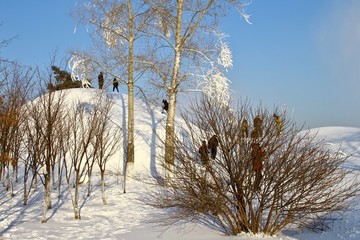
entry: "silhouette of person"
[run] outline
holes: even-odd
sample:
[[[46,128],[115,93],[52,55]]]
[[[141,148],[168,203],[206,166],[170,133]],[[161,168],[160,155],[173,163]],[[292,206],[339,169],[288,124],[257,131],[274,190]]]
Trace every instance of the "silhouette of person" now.
[[[263,167],[262,160],[264,155],[264,151],[262,147],[261,147],[259,143],[252,143],[251,146],[251,154],[253,170],[255,173],[254,190],[259,190],[260,188],[260,183],[262,178],[262,174],[261,172]]]
[[[208,154],[208,148],[206,142],[207,141],[202,141],[202,146],[199,148],[199,152],[202,164],[208,164],[209,159]]]
[[[208,143],[208,147],[210,151],[211,158],[214,159],[215,159],[217,153],[218,141],[218,140],[216,135],[214,135],[209,139]]]
[[[116,88],[117,92],[119,92],[119,88],[118,90],[119,85],[119,81],[115,78],[113,80],[113,92],[114,92]]]
[[[162,113],[163,113],[168,111],[168,107],[169,105],[167,101],[168,100],[163,99],[162,102]]]
[[[98,76],[98,79],[99,89],[103,89],[104,79],[103,72],[101,71]]]

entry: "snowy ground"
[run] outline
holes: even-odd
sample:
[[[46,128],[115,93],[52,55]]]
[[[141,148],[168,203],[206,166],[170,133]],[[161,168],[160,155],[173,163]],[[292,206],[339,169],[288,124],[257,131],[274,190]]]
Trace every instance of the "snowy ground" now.
[[[101,199],[99,175],[93,177],[93,191],[90,197],[85,196],[86,187],[81,188],[81,220],[74,220],[70,197],[65,187],[59,200],[55,191],[52,196],[53,208],[48,211],[48,223],[40,224],[42,213],[43,202],[42,187],[33,193],[27,206],[22,205],[21,179],[15,187],[15,198],[7,196],[4,187],[0,185],[0,239],[124,239],[131,240],[148,239],[190,239],[197,240],[206,239],[210,240],[221,239],[227,240],[232,239],[266,239],[283,240],[296,239],[300,240],[319,239],[333,240],[338,239],[360,239],[360,204],[352,211],[343,215],[341,219],[330,224],[332,228],[318,234],[305,229],[284,229],[277,237],[265,237],[261,235],[242,234],[235,237],[226,237],[211,227],[191,222],[183,222],[171,227],[164,227],[159,224],[166,211],[152,208],[143,203],[144,196],[152,186],[130,179],[127,185],[127,193],[123,194],[123,184],[122,177],[117,173],[121,172],[122,164],[119,163],[124,158],[120,153],[114,157],[108,169],[106,193],[108,205],[104,206]],[[158,150],[155,146],[154,128],[160,129],[160,125],[164,122],[165,116],[161,114],[159,108],[150,113],[145,105],[137,103],[136,124],[137,128],[136,139],[136,157],[134,169],[137,173],[150,176],[162,170],[156,168],[156,158],[154,157]],[[344,154],[351,155],[345,166],[360,171],[360,129],[345,127],[325,127],[312,130],[318,133],[318,138],[324,138],[328,146],[336,151],[339,147]],[[120,95],[111,95],[117,104],[114,119],[119,120],[118,125],[122,126],[123,115],[126,111],[126,96]],[[77,89],[71,91],[69,97],[74,99],[78,98],[89,102],[94,90]],[[360,203],[360,197],[356,202]]]

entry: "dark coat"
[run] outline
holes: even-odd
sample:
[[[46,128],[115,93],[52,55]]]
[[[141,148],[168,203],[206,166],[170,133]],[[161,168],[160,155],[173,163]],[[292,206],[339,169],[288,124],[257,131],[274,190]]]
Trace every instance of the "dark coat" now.
[[[264,151],[262,147],[257,143],[252,143],[251,146],[251,154],[253,169],[255,171],[261,171],[263,167],[262,160],[264,156]]]
[[[162,108],[164,111],[168,111],[168,105],[169,105],[167,101],[167,100],[164,99],[162,102],[163,106],[162,104]]]
[[[103,72],[100,72],[98,76],[98,80],[99,88],[102,89],[103,88],[104,80]]]
[[[206,144],[206,141],[202,141],[202,145],[199,149],[199,153],[200,155],[201,161],[203,164],[207,164],[209,160],[208,153],[208,148]]]
[[[217,137],[218,136],[214,135],[209,139],[208,143],[208,147],[210,151],[211,155],[211,158],[214,159],[215,159],[217,153],[218,141]]]

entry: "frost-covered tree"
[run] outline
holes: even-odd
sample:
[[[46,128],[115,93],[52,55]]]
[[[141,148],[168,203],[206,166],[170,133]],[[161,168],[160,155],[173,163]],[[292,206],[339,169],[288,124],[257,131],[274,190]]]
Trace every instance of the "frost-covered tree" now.
[[[93,33],[95,50],[85,58],[94,62],[107,73],[116,78],[127,85],[129,98],[128,107],[128,129],[126,154],[128,162],[134,162],[134,120],[133,109],[134,85],[137,78],[145,77],[156,86],[163,90],[169,99],[169,106],[166,124],[165,161],[172,165],[174,161],[174,142],[173,137],[175,129],[174,122],[177,94],[185,89],[201,87],[201,91],[216,98],[224,104],[228,98],[228,81],[222,71],[232,66],[231,52],[224,41],[224,36],[217,28],[217,22],[218,18],[225,15],[228,6],[234,7],[248,21],[249,16],[244,13],[245,2],[229,0],[225,1],[213,0],[202,1],[198,0],[156,0],[152,1],[110,0],[105,1],[91,0],[78,5],[79,10],[76,16]],[[205,83],[211,81],[210,85]]]
[[[210,68],[204,77],[200,81],[200,91],[204,92],[207,96],[215,102],[221,105],[226,106],[230,99],[229,84],[229,80],[224,74],[222,70],[223,69],[227,70],[233,66],[232,58],[232,54],[230,49],[227,43],[223,42],[223,40],[226,36],[223,34],[217,34],[219,41],[217,45],[218,54],[217,63],[210,61]]]
[[[231,52],[228,47],[223,41],[223,34],[219,34],[217,21],[219,17],[225,16],[227,7],[230,6],[236,8],[243,17],[248,21],[249,16],[244,13],[243,9],[245,5],[242,1],[223,1],[209,0],[205,1],[195,0],[179,0],[175,1],[161,0],[148,1],[153,10],[151,26],[151,31],[146,33],[153,39],[150,48],[154,50],[146,58],[152,74],[150,78],[155,85],[161,87],[165,92],[169,99],[169,106],[167,114],[166,129],[165,154],[165,161],[170,165],[174,163],[174,149],[175,115],[178,92],[182,91],[185,89],[201,87],[201,91],[212,97],[217,99],[220,103],[225,103],[229,96],[228,89],[228,81],[222,72],[226,68],[232,67]]]
[[[71,78],[73,82],[76,82],[81,81],[83,87],[87,88],[91,87],[91,76],[95,70],[94,67],[90,61],[86,58],[75,52],[74,54],[69,61],[69,67],[71,71]]]

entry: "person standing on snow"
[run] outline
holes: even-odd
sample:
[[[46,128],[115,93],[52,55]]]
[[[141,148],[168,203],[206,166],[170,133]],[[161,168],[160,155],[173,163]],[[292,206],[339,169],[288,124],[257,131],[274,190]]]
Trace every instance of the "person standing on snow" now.
[[[98,76],[98,79],[99,89],[103,89],[104,79],[103,72],[101,71]]]

